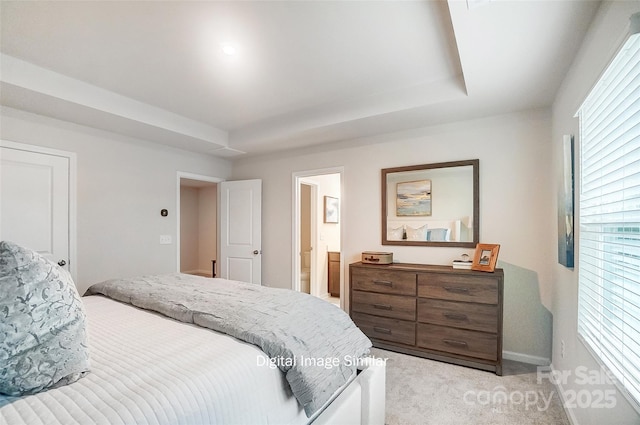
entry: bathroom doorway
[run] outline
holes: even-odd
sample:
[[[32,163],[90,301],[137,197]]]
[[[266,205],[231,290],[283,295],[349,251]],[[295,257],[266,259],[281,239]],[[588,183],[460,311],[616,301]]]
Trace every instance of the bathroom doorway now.
[[[293,289],[327,300],[340,307],[343,290],[343,273],[341,264],[342,222],[340,216],[343,209],[341,204],[342,196],[342,168],[310,171],[294,174],[294,227]]]

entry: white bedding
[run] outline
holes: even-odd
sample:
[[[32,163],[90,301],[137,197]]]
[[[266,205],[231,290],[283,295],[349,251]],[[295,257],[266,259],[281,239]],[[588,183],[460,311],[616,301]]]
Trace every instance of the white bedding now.
[[[217,332],[182,323],[98,296],[83,297],[89,321],[89,335],[92,372],[71,385],[20,398],[0,397],[0,424],[94,424],[258,424],[262,423],[301,424],[309,420],[292,394],[282,372],[265,366],[258,366],[258,358],[267,359],[264,353],[258,348]]]

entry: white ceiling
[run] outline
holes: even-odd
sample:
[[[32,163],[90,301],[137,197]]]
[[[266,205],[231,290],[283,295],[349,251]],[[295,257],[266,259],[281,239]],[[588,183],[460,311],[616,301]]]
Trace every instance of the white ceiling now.
[[[30,2],[1,1],[0,101],[4,105],[221,157],[254,154],[339,141],[405,129],[550,105],[600,2],[591,1],[542,0],[359,1],[252,1]],[[238,48],[236,57],[225,56],[220,48],[227,42]]]

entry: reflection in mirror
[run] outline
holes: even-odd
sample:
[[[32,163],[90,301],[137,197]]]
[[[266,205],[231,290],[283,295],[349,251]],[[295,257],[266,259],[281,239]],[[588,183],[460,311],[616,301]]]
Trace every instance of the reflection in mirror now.
[[[398,245],[475,247],[479,239],[479,203],[478,198],[479,160],[461,161],[382,169],[382,245]]]

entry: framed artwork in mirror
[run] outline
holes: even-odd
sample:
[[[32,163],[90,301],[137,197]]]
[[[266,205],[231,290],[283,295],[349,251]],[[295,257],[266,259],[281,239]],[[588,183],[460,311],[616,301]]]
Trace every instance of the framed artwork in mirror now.
[[[431,216],[431,180],[417,180],[419,181],[398,182],[396,189],[396,216]]]

